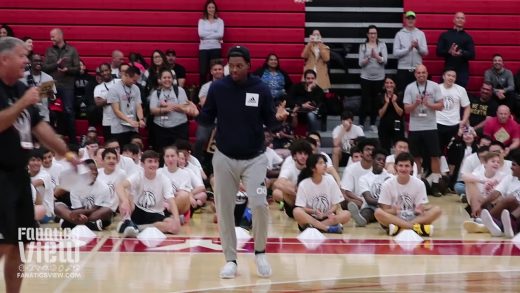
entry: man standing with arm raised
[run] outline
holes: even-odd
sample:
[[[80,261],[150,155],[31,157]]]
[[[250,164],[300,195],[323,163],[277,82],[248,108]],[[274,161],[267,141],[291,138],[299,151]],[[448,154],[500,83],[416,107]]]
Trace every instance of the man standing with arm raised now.
[[[251,67],[249,50],[241,46],[233,46],[228,53],[228,62],[231,74],[220,80],[214,81],[209,90],[205,104],[199,115],[199,122],[204,125],[212,124],[217,117],[216,146],[213,162],[215,178],[215,195],[220,235],[222,246],[227,262],[220,272],[220,277],[226,279],[235,278],[237,270],[237,255],[236,250],[237,242],[234,226],[234,217],[235,197],[238,190],[240,181],[244,183],[248,197],[248,203],[253,215],[253,234],[255,241],[255,257],[258,275],[265,278],[270,277],[272,272],[265,253],[268,223],[268,207],[266,199],[267,190],[264,181],[267,169],[267,159],[265,153],[263,125],[270,127],[275,126],[277,120],[283,120],[288,114],[284,109],[285,103],[281,104],[275,113],[270,90],[259,78],[248,73]]]

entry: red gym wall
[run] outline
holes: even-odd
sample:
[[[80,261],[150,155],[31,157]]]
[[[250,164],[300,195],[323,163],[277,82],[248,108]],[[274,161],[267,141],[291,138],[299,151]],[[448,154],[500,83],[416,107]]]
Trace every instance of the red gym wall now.
[[[27,0],[2,0],[0,4],[0,23],[7,23],[12,27],[17,37],[30,36],[35,40],[34,52],[43,53],[50,44],[49,33],[52,28],[59,27],[64,31],[65,39],[78,49],[81,57],[91,70],[103,62],[110,62],[113,49],[121,49],[127,58],[129,52],[140,52],[149,64],[151,54],[154,49],[164,50],[171,48],[176,50],[179,63],[186,67],[188,74],[188,84],[198,83],[198,44],[197,21],[201,18],[205,0],[165,0],[143,1],[119,0],[47,0],[43,1]],[[281,65],[295,81],[299,79],[304,63],[299,57],[303,46],[305,17],[303,4],[297,4],[290,0],[269,1],[256,1],[216,0],[220,14],[225,23],[223,54],[234,44],[246,45],[251,50],[253,70],[262,65],[265,58],[269,52],[276,52],[281,59]]]
[[[148,62],[152,51],[157,48],[164,50],[171,48],[176,49],[179,62],[187,68],[189,84],[197,82],[198,46],[197,22],[200,17],[205,0],[166,0],[144,1],[118,0],[3,0],[0,4],[0,23],[10,24],[18,37],[31,36],[35,41],[35,51],[41,53],[50,45],[49,30],[57,26],[64,30],[66,40],[76,47],[89,68],[94,68],[102,62],[110,61],[111,50],[121,49],[127,57],[130,51],[141,52]],[[497,52],[503,55],[506,67],[516,73],[520,67],[520,30],[520,1],[516,0],[437,0],[433,1],[415,0],[404,0],[404,10],[413,10],[418,13],[418,26],[425,31],[429,45],[430,54],[425,61],[434,79],[438,81],[444,62],[435,56],[436,43],[440,33],[452,26],[453,14],[458,10],[466,13],[466,27],[476,43],[476,59],[470,63],[470,91],[478,90],[485,70],[491,66],[492,55]],[[303,62],[299,57],[303,47],[305,18],[304,5],[295,3],[291,0],[265,0],[255,1],[217,0],[221,16],[225,22],[224,53],[233,43],[249,46],[253,59],[253,69],[259,67],[269,52],[276,52],[281,59],[281,67],[289,72],[294,81],[299,80]]]
[[[425,62],[434,80],[438,81],[445,61],[435,56],[436,44],[439,36],[442,32],[451,27],[454,14],[458,11],[464,12],[466,16],[466,24],[467,32],[473,37],[476,48],[476,59],[470,62],[470,75],[469,90],[478,91],[483,80],[484,71],[492,66],[492,56],[496,53],[503,55],[505,67],[512,70],[514,75],[520,68],[520,0],[460,0],[456,1],[450,0],[435,0],[431,1],[417,0],[404,0],[404,10],[414,10],[417,14],[417,26],[425,31],[430,53]]]

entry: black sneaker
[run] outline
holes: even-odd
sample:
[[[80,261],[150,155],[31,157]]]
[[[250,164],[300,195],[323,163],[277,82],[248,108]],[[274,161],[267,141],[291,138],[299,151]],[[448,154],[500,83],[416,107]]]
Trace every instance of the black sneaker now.
[[[439,183],[432,183],[431,188],[431,195],[435,197],[441,197],[442,195],[441,191],[440,193],[440,188]]]
[[[86,223],[85,222],[85,226],[89,228],[90,230],[95,231],[102,231],[103,229],[102,220],[99,219],[95,221],[90,221]]]
[[[131,221],[130,219],[126,219],[120,223],[118,229],[117,229],[119,233],[122,233],[125,238],[130,238],[128,237],[134,238],[138,235],[139,231],[139,230],[136,224]]]

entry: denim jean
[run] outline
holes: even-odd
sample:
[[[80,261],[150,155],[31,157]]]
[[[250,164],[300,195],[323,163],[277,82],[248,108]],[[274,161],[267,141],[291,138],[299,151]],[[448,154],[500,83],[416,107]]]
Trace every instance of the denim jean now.
[[[465,194],[465,183],[461,181],[457,181],[454,186],[454,190],[458,195]]]
[[[307,112],[307,117],[309,132],[316,132],[320,130],[321,128],[320,120],[315,112],[309,112],[308,114]]]

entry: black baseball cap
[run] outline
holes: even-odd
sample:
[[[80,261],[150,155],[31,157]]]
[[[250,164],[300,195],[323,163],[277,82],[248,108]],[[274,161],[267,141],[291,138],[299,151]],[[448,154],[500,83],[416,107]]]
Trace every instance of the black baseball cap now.
[[[231,57],[242,57],[244,58],[246,62],[250,63],[250,59],[251,59],[249,50],[246,47],[238,45],[230,48],[228,52],[228,59]]]
[[[167,49],[169,50],[166,50],[165,55],[170,55],[170,54],[174,56],[176,56],[176,54],[175,50],[171,49]]]

